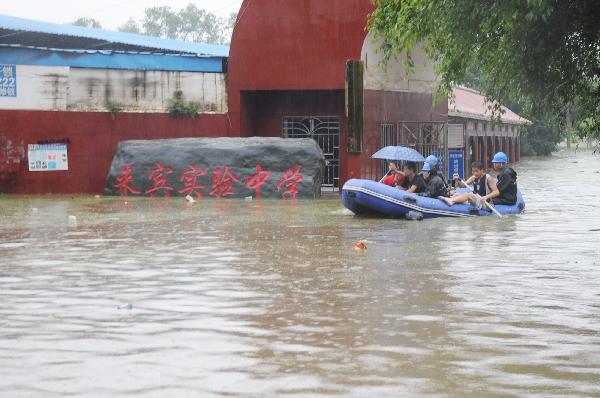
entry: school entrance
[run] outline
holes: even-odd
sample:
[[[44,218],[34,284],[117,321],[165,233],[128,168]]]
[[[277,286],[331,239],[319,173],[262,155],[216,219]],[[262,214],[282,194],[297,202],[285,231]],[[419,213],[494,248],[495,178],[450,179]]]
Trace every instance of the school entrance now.
[[[323,151],[326,163],[322,186],[323,190],[329,190],[334,191],[339,189],[340,140],[340,117],[336,116],[283,116],[283,138],[311,138],[315,140]]]

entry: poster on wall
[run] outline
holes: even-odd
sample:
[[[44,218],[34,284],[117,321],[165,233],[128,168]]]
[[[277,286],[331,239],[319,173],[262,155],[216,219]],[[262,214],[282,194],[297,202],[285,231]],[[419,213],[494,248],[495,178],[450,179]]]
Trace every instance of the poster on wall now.
[[[28,155],[29,171],[63,171],[68,170],[68,165],[67,144],[28,144]]]
[[[12,65],[0,64],[0,97],[17,97],[17,84],[16,65]]]
[[[450,181],[455,173],[459,175],[461,179],[465,180],[464,169],[464,151],[460,150],[449,150],[448,153],[449,162],[448,163],[448,178]]]

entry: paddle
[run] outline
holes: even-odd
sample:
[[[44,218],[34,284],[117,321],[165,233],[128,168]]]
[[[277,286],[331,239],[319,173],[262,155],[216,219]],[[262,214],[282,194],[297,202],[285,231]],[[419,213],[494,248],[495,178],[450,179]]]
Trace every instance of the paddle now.
[[[390,174],[389,170],[379,181],[379,183],[383,183],[381,182]]]
[[[484,200],[485,205],[496,215],[500,218],[504,217],[502,215],[502,214],[497,211],[494,206],[492,206],[489,202],[485,201]],[[480,195],[474,191],[474,188],[471,192],[475,194],[477,198],[481,200],[482,199]],[[460,178],[460,181],[465,187],[469,188],[469,187],[466,183],[466,182],[461,179]]]

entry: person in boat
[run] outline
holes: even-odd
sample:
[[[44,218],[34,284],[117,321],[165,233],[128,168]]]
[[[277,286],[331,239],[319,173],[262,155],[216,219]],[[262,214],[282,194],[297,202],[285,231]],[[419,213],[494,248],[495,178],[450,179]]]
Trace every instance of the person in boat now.
[[[425,164],[429,164],[431,168],[430,176],[439,176],[444,186],[445,192],[440,196],[450,196],[450,189],[451,187],[447,184],[445,179],[444,172],[440,170],[439,163],[439,159],[434,155],[429,155],[425,160]],[[426,183],[429,183],[428,178],[425,177]]]
[[[449,197],[439,196],[439,199],[443,200],[450,206],[457,204],[469,202],[482,210],[484,203],[483,201],[490,197],[490,193],[499,194],[495,181],[490,175],[486,173],[483,163],[476,161],[471,164],[472,175],[467,180],[463,182],[458,174],[453,175],[457,187],[472,187],[473,192],[458,194]]]
[[[427,191],[427,184],[424,179],[421,175],[417,174],[417,170],[416,163],[412,161],[408,161],[403,165],[404,180],[399,188],[408,192],[415,193],[421,193]]]
[[[421,171],[426,184],[426,191],[422,192],[417,195],[430,197],[435,198],[446,195],[447,191],[446,186],[442,178],[437,174],[435,170],[430,164],[430,163],[425,162]]]
[[[496,183],[498,191],[497,195],[492,194],[488,195],[494,205],[514,205],[517,201],[517,194],[518,190],[517,185],[517,173],[512,168],[507,165],[509,160],[507,155],[503,152],[499,152],[494,155],[492,162],[494,170],[498,173]]]
[[[399,163],[393,159],[388,162],[388,172],[381,182],[384,184],[393,187],[400,186],[404,179],[404,175],[399,167]]]
[[[438,175],[444,182],[444,177],[443,173],[444,172],[439,169],[439,159],[434,155],[430,155],[425,159],[425,163],[428,163],[431,167],[431,174],[434,175]]]

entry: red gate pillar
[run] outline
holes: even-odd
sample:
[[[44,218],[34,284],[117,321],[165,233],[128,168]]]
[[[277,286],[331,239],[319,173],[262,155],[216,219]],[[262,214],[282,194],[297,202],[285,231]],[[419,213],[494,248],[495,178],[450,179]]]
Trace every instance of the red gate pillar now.
[[[488,139],[487,137],[483,137],[482,139],[483,143],[482,142],[483,149],[482,154],[481,161],[486,169],[488,168]]]
[[[516,138],[515,137],[511,137],[510,140],[511,146],[511,157],[513,161],[515,161],[517,160],[516,147],[516,141],[515,143]]]

